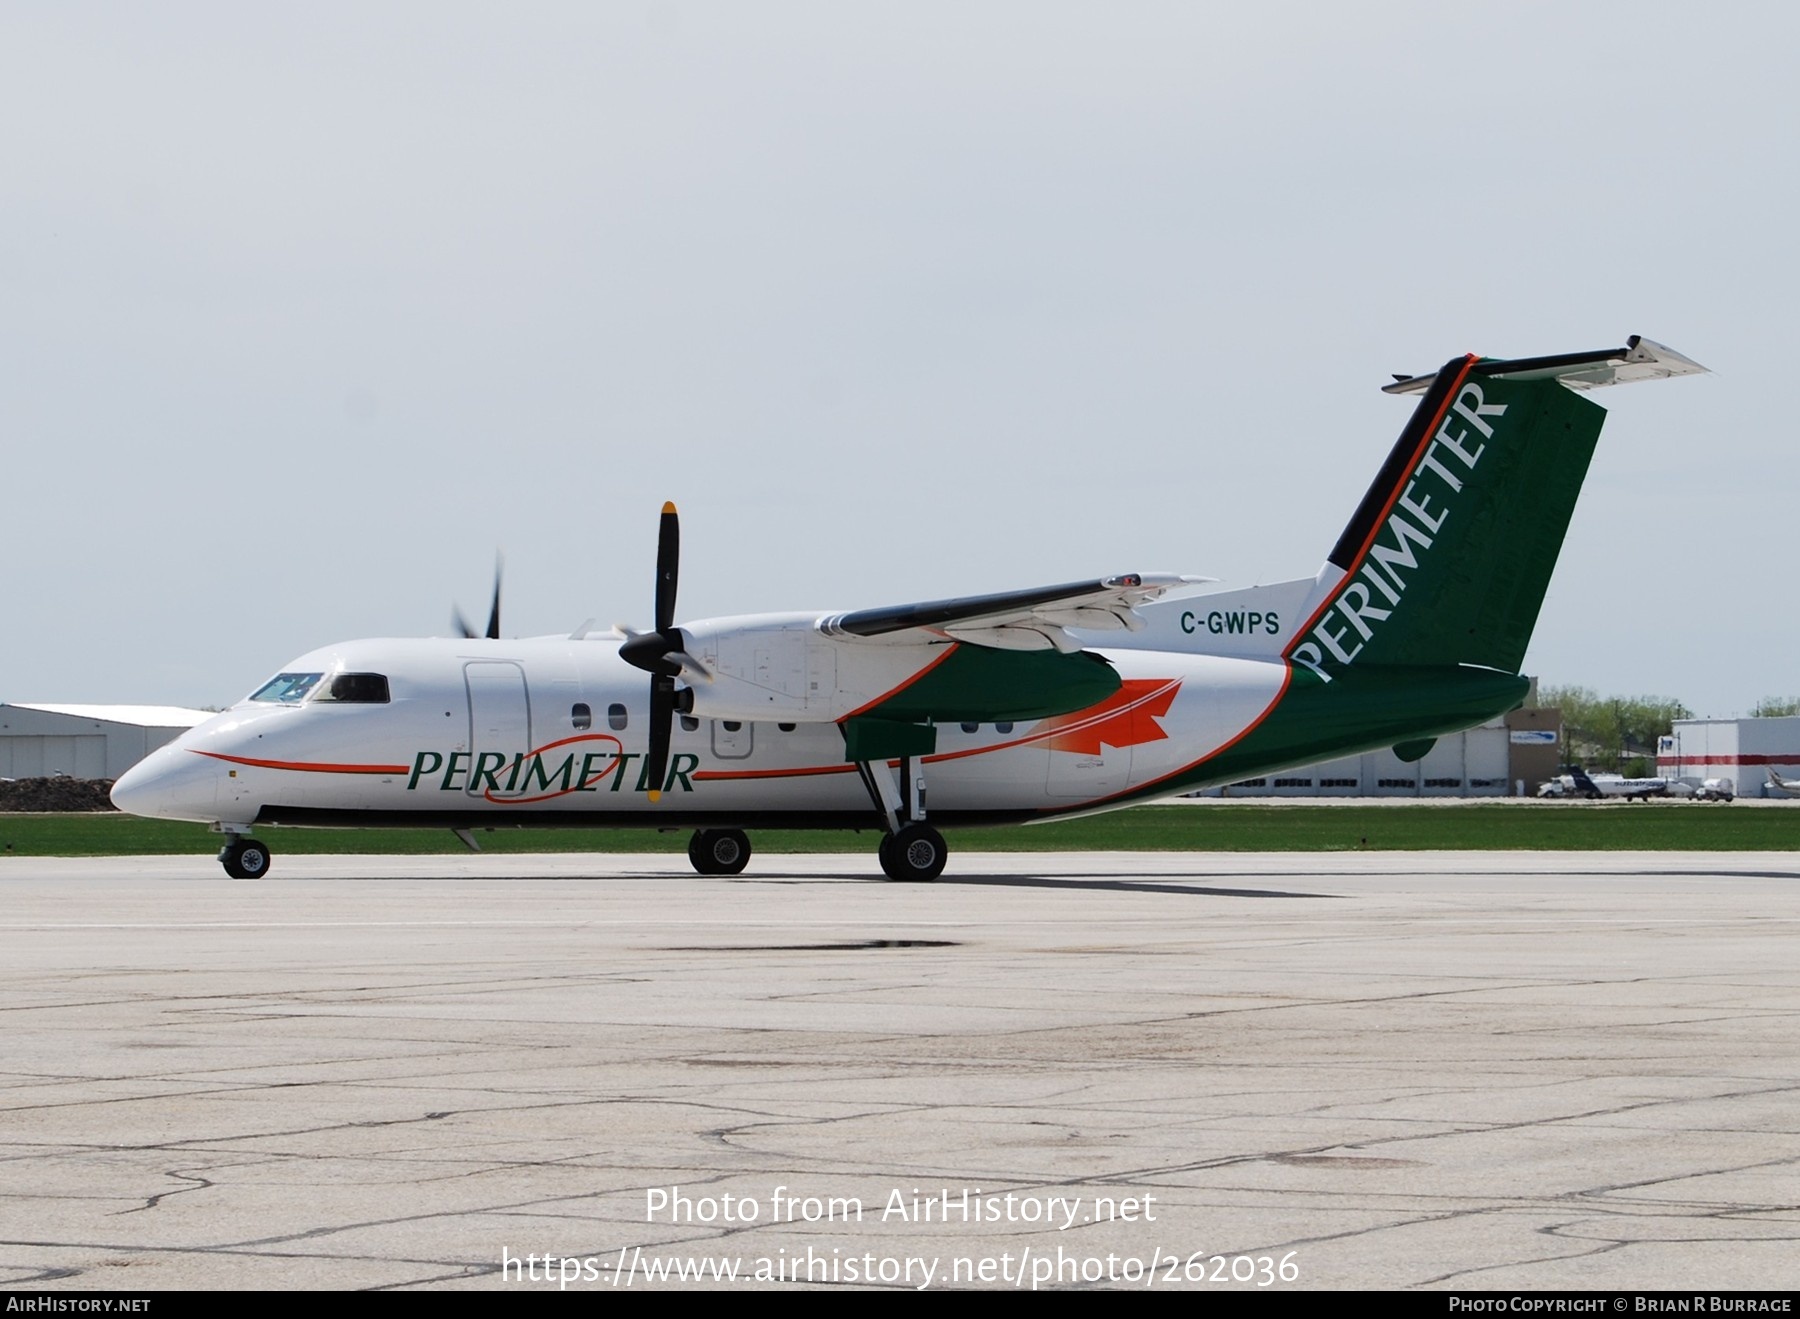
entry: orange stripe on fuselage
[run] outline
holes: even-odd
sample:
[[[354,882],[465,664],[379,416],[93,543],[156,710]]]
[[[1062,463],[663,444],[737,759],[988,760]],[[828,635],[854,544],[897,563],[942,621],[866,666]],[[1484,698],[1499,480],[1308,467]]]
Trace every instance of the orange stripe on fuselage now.
[[[692,771],[689,777],[696,780],[718,781],[745,780],[788,777],[800,777],[848,773],[855,770],[854,764],[759,770],[738,770]]]
[[[350,774],[407,774],[412,770],[412,765],[384,765],[294,762],[251,758],[195,749],[194,753],[228,762],[254,767],[300,772]]]
[[[988,754],[1042,742],[1115,719],[1165,694],[1173,687],[1178,687],[1183,679],[1162,680],[1161,685],[1125,706],[1108,709],[1072,725],[1043,728],[1023,736],[994,744],[928,755],[922,759],[927,765]],[[760,770],[715,770],[694,772],[691,777],[697,780],[722,781],[811,776],[852,772],[854,764]],[[896,758],[885,762],[895,767],[900,763]]]

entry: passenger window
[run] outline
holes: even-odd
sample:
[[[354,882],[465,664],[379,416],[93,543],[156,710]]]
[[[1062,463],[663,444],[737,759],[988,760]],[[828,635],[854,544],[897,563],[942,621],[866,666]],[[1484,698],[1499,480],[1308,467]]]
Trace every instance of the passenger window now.
[[[963,732],[969,734],[973,734],[977,732],[979,728],[979,724],[974,722],[962,722],[960,726]]]
[[[728,720],[722,722],[722,727],[726,732],[733,733],[740,731],[743,726],[741,721],[734,721]]]
[[[576,731],[585,731],[591,728],[592,722],[592,716],[590,706],[585,703],[575,703],[571,709],[571,723]]]
[[[616,702],[609,705],[608,710],[608,726],[615,731],[620,731],[626,729],[628,722],[628,713],[625,705]]]
[[[368,673],[344,673],[335,676],[325,690],[315,700],[348,703],[388,703],[390,699],[388,680],[384,675]]]
[[[796,728],[796,724],[791,722],[782,722],[777,725],[780,731],[789,733],[794,732]]]
[[[688,732],[693,732],[698,730],[699,726],[699,718],[690,715],[682,714],[679,718],[680,725],[683,731]]]
[[[997,722],[995,725],[996,732],[1003,734],[1009,734],[1013,731],[1014,725],[1011,721],[1006,722]]]

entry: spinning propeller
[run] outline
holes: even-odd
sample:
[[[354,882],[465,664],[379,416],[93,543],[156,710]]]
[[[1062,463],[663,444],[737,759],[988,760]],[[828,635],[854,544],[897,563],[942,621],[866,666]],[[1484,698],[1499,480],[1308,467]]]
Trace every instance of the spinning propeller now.
[[[676,694],[676,678],[687,672],[710,678],[704,666],[686,651],[686,639],[674,623],[679,563],[679,519],[674,503],[665,502],[660,517],[657,552],[654,630],[646,633],[619,627],[625,638],[619,652],[621,659],[651,674],[649,741],[645,777],[650,784],[649,800],[658,802],[667,770],[674,715],[678,709],[691,709],[692,693]]]
[[[500,617],[502,557],[497,553],[492,602],[485,636],[489,639],[500,639]],[[473,639],[480,635],[474,630],[457,609],[453,605],[453,626],[459,636],[465,639]]]

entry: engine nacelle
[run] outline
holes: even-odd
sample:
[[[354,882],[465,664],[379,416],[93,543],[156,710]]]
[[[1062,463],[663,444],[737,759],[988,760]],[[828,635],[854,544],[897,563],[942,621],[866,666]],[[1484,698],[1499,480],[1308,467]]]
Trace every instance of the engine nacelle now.
[[[681,627],[688,653],[706,667],[707,674],[684,673],[682,681],[692,692],[692,714],[702,718],[752,721],[837,722],[903,685],[944,654],[949,643],[930,645],[841,640],[823,635],[816,626],[821,614],[709,620]]]

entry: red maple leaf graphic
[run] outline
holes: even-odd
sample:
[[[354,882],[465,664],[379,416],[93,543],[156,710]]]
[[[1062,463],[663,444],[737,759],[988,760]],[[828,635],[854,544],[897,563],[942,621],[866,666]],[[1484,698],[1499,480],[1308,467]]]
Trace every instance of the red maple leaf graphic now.
[[[1102,755],[1102,745],[1121,748],[1167,739],[1167,734],[1155,720],[1166,715],[1181,684],[1181,679],[1127,679],[1112,696],[1093,706],[1044,721],[1033,730],[1034,734],[1052,733],[1047,745],[1053,750]]]

